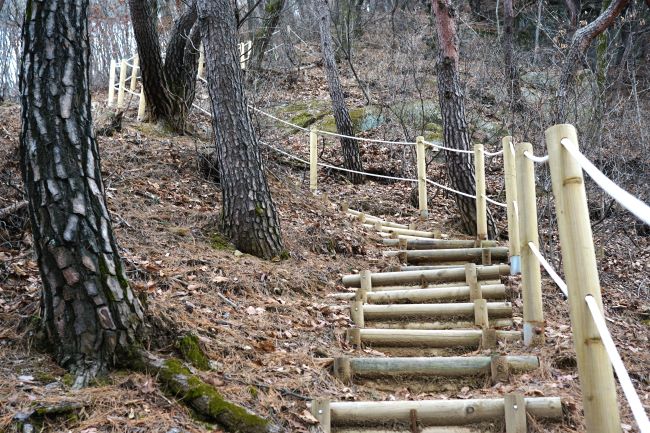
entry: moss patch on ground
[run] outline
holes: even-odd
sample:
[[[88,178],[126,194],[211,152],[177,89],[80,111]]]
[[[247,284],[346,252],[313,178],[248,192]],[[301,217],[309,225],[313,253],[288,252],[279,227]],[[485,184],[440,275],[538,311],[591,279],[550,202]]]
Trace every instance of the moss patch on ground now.
[[[209,370],[209,359],[202,349],[197,336],[193,334],[187,334],[178,341],[177,346],[184,359],[189,362],[195,367],[202,370]]]

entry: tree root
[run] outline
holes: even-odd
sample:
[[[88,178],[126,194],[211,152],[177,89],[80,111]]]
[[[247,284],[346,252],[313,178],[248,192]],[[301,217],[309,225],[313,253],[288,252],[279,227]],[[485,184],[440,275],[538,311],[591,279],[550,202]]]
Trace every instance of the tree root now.
[[[227,431],[235,433],[276,433],[280,431],[279,427],[265,419],[248,411],[244,408],[228,401],[213,387],[194,374],[177,359],[173,358],[164,360],[145,352],[140,352],[140,359],[144,370],[158,374],[158,380],[168,392],[192,408],[200,415],[219,424]]]

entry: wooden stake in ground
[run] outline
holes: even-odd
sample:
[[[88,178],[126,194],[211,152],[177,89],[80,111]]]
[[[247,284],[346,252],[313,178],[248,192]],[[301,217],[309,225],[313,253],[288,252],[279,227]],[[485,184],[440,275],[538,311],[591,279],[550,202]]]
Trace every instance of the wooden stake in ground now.
[[[522,294],[524,306],[524,344],[537,346],[544,344],[544,325],[541,290],[541,275],[539,262],[527,243],[532,242],[537,248],[539,244],[538,236],[537,209],[535,185],[534,162],[525,156],[525,152],[532,154],[532,145],[528,143],[516,144],[517,194],[520,203],[519,212],[521,220],[520,230],[522,277]]]
[[[484,150],[483,144],[478,143],[474,145],[474,162],[476,177],[476,209],[477,231],[477,240],[480,241],[488,239],[487,216],[486,187],[485,182],[485,173]]]
[[[583,401],[587,433],[619,433],[621,429],[614,378],[610,361],[585,301],[586,295],[592,295],[602,311],[601,293],[588,209],[582,169],[563,147],[560,140],[567,139],[571,146],[578,148],[578,142],[576,130],[572,125],[560,124],[547,129],[545,133],[558,222],[564,272],[566,277],[572,329]]]
[[[310,152],[309,156],[310,168],[310,192],[315,193],[317,189],[318,163],[317,145],[318,141],[318,136],[313,128],[310,132]]]
[[[416,139],[417,172],[418,178],[418,198],[420,217],[424,218],[428,217],[427,187],[426,180],[426,154],[425,150],[424,137],[418,136]]]
[[[511,275],[519,274],[521,270],[520,262],[519,219],[517,207],[516,173],[515,162],[514,146],[512,137],[508,136],[503,138],[502,142],[503,146],[503,153],[505,180],[508,230],[509,240],[510,255]]]

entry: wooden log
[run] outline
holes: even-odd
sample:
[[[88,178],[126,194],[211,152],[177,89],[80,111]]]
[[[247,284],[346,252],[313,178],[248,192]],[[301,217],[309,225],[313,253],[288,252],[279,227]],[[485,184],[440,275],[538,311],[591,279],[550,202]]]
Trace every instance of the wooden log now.
[[[483,331],[476,329],[471,329],[459,330],[455,329],[449,330],[420,330],[398,329],[365,328],[354,330],[359,331],[359,340],[363,343],[379,346],[412,347],[446,348],[453,347],[478,347],[481,342]],[[498,340],[509,341],[517,341],[521,340],[521,332],[517,331],[499,331],[495,332]]]
[[[363,318],[367,320],[380,320],[418,318],[424,318],[474,317],[475,309],[474,303],[449,303],[427,304],[389,304],[385,305],[377,304],[368,304],[362,305]],[[512,316],[512,305],[507,302],[486,302],[486,313],[489,313],[490,317],[508,317]]]
[[[516,148],[517,192],[519,208],[521,253],[522,290],[524,325],[524,345],[540,346],[544,344],[544,323],[542,303],[540,263],[527,243],[532,242],[535,246],[539,247],[538,235],[536,189],[535,183],[534,162],[525,156],[525,151],[531,153],[533,149],[531,143],[517,143]]]
[[[365,214],[367,222],[373,222],[379,221],[385,226],[389,227],[402,228],[408,229],[409,227],[408,225],[392,222],[376,216]],[[347,208],[346,213],[351,216],[359,216],[362,212],[354,210]]]
[[[434,426],[430,427],[419,428],[419,433],[483,433],[483,430],[472,428],[454,426],[456,427]],[[350,427],[337,428],[335,433],[413,433],[413,429],[403,429],[396,426],[400,429],[389,428],[391,429],[370,429],[363,427],[356,428]]]
[[[452,249],[411,250],[403,251],[386,251],[382,254],[387,257],[397,256],[404,252],[409,263],[415,263],[430,262],[428,263],[442,262],[457,261],[481,263],[483,259],[485,248],[456,248]],[[492,259],[503,261],[507,260],[508,256],[508,247],[494,247],[492,248],[487,248],[491,255]]]
[[[395,233],[399,235],[407,235],[414,236],[422,238],[434,238],[434,233],[425,231],[418,230],[408,229],[397,227],[390,227],[382,226],[381,230],[377,230],[378,232],[391,233]],[[373,224],[364,224],[364,227],[369,228],[374,228]]]
[[[376,233],[380,236],[385,238],[396,239],[419,240],[426,240],[435,238],[436,236],[435,232],[434,232],[432,237],[426,237],[410,235],[400,234],[393,232],[388,233],[384,231]]]
[[[440,301],[470,300],[470,290],[469,286],[451,286],[449,287],[434,287],[405,290],[389,290],[367,293],[365,301],[370,304],[412,303],[422,303]],[[482,296],[486,299],[504,299],[506,296],[506,288],[504,284],[482,285]],[[335,295],[340,299],[352,299],[356,297],[354,293],[343,293]],[[360,289],[357,289],[357,295]]]
[[[502,139],[505,183],[506,194],[507,214],[508,229],[510,256],[511,271],[513,275],[520,273],[520,252],[519,229],[519,218],[517,208],[516,172],[515,163],[514,145],[512,137],[508,136]]]
[[[418,194],[419,214],[422,219],[428,217],[427,185],[426,181],[427,177],[426,170],[426,155],[424,141],[424,137],[418,136],[416,140],[417,174],[418,178]]]
[[[564,271],[568,288],[568,297],[572,330],[583,402],[587,433],[604,432],[620,432],[621,428],[617,402],[616,388],[612,367],[601,338],[585,301],[587,295],[593,296],[602,311],[601,292],[587,202],[582,168],[578,164],[563,147],[561,140],[565,138],[577,149],[579,147],[577,133],[574,127],[567,124],[552,126],[545,131],[558,224]]]
[[[474,320],[436,321],[411,321],[385,321],[387,322],[371,321],[372,328],[379,329],[401,329],[424,330],[469,329],[475,328]],[[512,318],[503,318],[501,319],[489,319],[488,323],[490,328],[511,328],[514,324]]]
[[[472,248],[475,244],[473,240],[443,239],[404,239],[406,242],[406,249],[413,250],[443,249],[462,248]],[[382,239],[382,243],[386,246],[392,246],[394,247],[399,245],[399,239]],[[483,244],[484,247],[496,247],[497,243],[494,241],[485,241]]]
[[[421,423],[425,425],[443,425],[447,426],[468,424],[488,421],[503,420],[505,413],[504,402],[503,398],[491,399],[434,400],[412,401],[350,402],[330,402],[330,408],[332,425],[366,425],[381,424],[389,422],[410,422],[410,410],[416,410]],[[557,397],[525,398],[525,410],[534,417],[561,420],[563,415],[561,400]]]
[[[488,238],[487,217],[486,187],[485,182],[485,173],[484,150],[483,144],[478,143],[474,145],[474,158],[476,187],[476,212],[477,234],[477,239],[480,241]]]
[[[335,358],[335,365],[349,365],[349,371],[335,372],[336,377],[341,378],[341,374],[364,377],[371,377],[397,375],[419,375],[453,377],[484,375],[491,374],[492,357],[486,356],[475,356],[471,357],[393,357],[379,358],[375,357],[345,358]],[[521,372],[534,370],[539,367],[539,359],[535,356],[525,355],[527,356],[506,356],[500,357],[510,370]]]
[[[120,70],[118,86],[117,107],[118,109],[122,109],[124,105],[124,100],[127,72],[127,63],[126,59],[122,59],[120,66]]]
[[[426,288],[421,286],[421,281],[419,281],[420,285],[416,286],[412,285],[400,285],[378,286],[373,287],[373,292],[377,292],[399,290],[418,290],[435,288],[454,287],[463,287],[467,286],[466,282],[462,281],[451,282],[447,283],[439,283],[434,285],[428,284]],[[494,280],[482,280],[481,283],[483,285],[494,285],[501,284],[500,280]]]
[[[318,137],[317,133],[312,129],[309,134],[310,140],[309,164],[310,170],[310,190],[313,194],[317,190],[318,170],[318,155],[317,151]]]
[[[440,282],[465,281],[465,272],[464,268],[451,268],[448,269],[416,271],[373,273],[371,275],[371,280],[373,288],[382,286],[410,284],[418,284],[423,280],[428,283],[433,282]],[[509,273],[509,265],[503,265],[482,266],[477,268],[477,275],[479,280],[499,278],[500,275],[505,275]],[[343,276],[342,281],[346,287],[360,287],[360,274],[349,275]]]

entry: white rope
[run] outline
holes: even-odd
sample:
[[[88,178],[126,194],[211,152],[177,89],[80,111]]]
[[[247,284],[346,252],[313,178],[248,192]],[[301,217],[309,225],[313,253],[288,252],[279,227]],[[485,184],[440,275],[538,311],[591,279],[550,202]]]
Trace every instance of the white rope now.
[[[625,208],[647,224],[650,224],[650,206],[649,206],[620,187],[608,178],[596,167],[575,147],[571,143],[567,138],[562,138],[561,143],[564,147],[583,169],[600,187]]]
[[[540,157],[536,156],[528,151],[524,151],[524,156],[534,162],[540,164],[546,164],[549,160],[549,155],[547,155]]]
[[[425,179],[427,183],[429,183],[437,187],[459,195],[474,199],[476,199],[476,195],[474,195],[456,190],[452,188],[429,179]],[[486,196],[486,201],[500,207],[507,207],[507,205],[503,203],[498,202]]]
[[[386,144],[409,145],[417,145],[413,142],[397,141],[390,141],[378,139],[374,139],[366,138],[351,136],[319,130],[316,129],[313,131],[320,135],[327,135],[342,138],[346,138],[361,141],[377,143]]]
[[[317,163],[318,166],[330,168],[336,170],[353,173],[360,174],[366,176],[387,179],[399,181],[412,182],[416,183],[419,180],[415,179],[396,177],[383,175],[352,170],[324,163]],[[282,150],[263,141],[259,140],[259,144],[260,143],[286,156],[299,161],[309,166],[309,162],[298,157],[288,153]]]
[[[279,118],[275,116],[265,112],[253,106],[249,105],[249,108],[263,115],[278,121],[282,123],[297,129],[308,132],[310,131],[309,129],[302,127],[299,126],[292,123]]]
[[[458,153],[473,154],[474,152],[470,150],[464,150],[445,147],[440,145],[425,141],[424,140],[424,144],[437,149],[445,150]]]
[[[547,260],[543,257],[541,253],[537,247],[533,242],[528,242],[528,246],[533,253],[542,265],[546,271],[556,284],[563,294],[565,298],[568,298],[568,289],[567,285],[557,273]]]
[[[489,157],[495,156],[499,155],[503,153],[503,149],[500,150],[495,152],[492,152],[484,151],[484,154]]]
[[[212,114],[206,110],[199,106],[193,103],[192,106],[203,112],[205,114],[210,117],[212,117]]]
[[[618,378],[619,382],[633,414],[635,420],[641,432],[642,433],[650,433],[650,422],[638,395],[620,356],[607,327],[604,316],[600,310],[595,298],[591,295],[586,295],[585,300],[588,307],[607,353]]]

